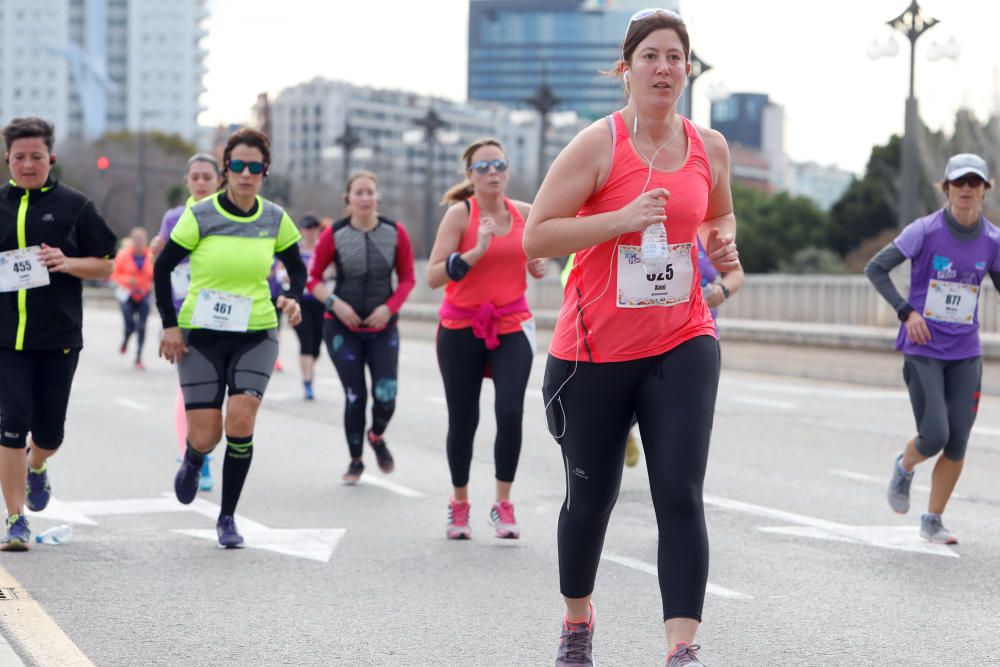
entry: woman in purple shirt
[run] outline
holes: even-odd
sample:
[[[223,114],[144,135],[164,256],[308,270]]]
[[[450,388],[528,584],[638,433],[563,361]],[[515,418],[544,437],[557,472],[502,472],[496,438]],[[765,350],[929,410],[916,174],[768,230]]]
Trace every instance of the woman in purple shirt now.
[[[892,305],[901,323],[895,347],[904,354],[903,376],[909,392],[918,431],[895,458],[888,496],[890,507],[899,514],[908,512],[910,487],[916,464],[939,455],[933,471],[928,512],[922,515],[920,535],[933,543],[957,544],[956,535],[944,527],[941,517],[962,471],[967,442],[978,411],[982,370],[978,314],[979,287],[988,272],[995,286],[1000,286],[1000,230],[981,215],[986,192],[991,186],[986,161],[974,154],[958,154],[949,159],[941,186],[948,199],[948,206],[910,224],[866,266],[866,274],[883,297]],[[904,299],[893,285],[887,272],[907,259],[911,261],[909,299]]]
[[[159,232],[150,243],[150,249],[154,258],[158,256],[181,216],[188,206],[217,192],[221,186],[221,170],[217,159],[206,153],[197,153],[188,160],[185,176],[185,183],[190,196],[185,204],[171,209],[164,214]],[[172,294],[175,310],[179,311],[187,293],[190,282],[190,262],[186,257],[171,274]],[[179,386],[174,411],[175,428],[178,447],[182,457],[186,449],[187,433],[185,412],[183,396]],[[201,490],[208,491],[213,489],[208,457],[206,457],[199,486]]]

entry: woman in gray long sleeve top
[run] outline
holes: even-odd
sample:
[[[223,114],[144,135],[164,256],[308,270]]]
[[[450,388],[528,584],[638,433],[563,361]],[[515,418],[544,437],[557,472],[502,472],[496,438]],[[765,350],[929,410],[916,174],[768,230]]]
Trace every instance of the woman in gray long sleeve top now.
[[[901,514],[909,510],[909,491],[916,464],[938,455],[933,474],[928,512],[922,516],[920,534],[929,542],[957,544],[957,537],[943,526],[941,517],[961,473],[968,439],[977,413],[982,371],[978,315],[979,287],[988,272],[995,285],[1000,287],[1000,230],[981,215],[986,192],[991,187],[986,162],[976,155],[960,154],[949,159],[941,186],[948,198],[948,206],[910,224],[866,266],[865,272],[875,287],[897,313],[901,324],[895,348],[904,353],[903,377],[909,391],[917,429],[895,460],[887,497],[891,508]],[[890,280],[889,271],[907,259],[911,261],[909,299],[904,299]]]

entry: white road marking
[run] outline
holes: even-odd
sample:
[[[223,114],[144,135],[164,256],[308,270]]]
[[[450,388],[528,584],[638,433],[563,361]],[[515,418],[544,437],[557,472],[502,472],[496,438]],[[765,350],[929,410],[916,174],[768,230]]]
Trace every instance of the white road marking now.
[[[613,553],[603,552],[601,558],[604,560],[610,561],[657,577],[657,566],[625,556]],[[751,600],[752,596],[714,584],[708,583],[706,587],[706,593],[728,599]]]
[[[0,588],[9,589],[17,599],[0,602],[0,625],[3,629],[3,634],[14,639],[30,665],[54,665],[80,667],[93,667],[93,663],[82,652],[43,608],[6,569],[0,566]],[[0,653],[4,666],[24,664],[18,656],[16,662],[7,660],[9,656]]]
[[[429,402],[441,405],[446,405],[447,403],[445,396],[437,396],[431,395],[433,396],[424,396],[425,400]]]
[[[113,401],[119,405],[137,411],[146,411],[150,408],[143,403],[122,397],[117,397]]]
[[[797,536],[850,542],[869,546],[948,557],[958,558],[960,556],[947,546],[926,542],[920,538],[915,526],[854,526],[725,498],[706,494],[703,501],[708,505],[793,524],[810,528],[806,531],[798,528],[777,527],[759,528],[764,532],[788,534]]]
[[[977,426],[972,427],[972,432],[977,434],[991,436],[1000,436],[1000,429],[987,427]]]
[[[384,478],[375,476],[369,474],[361,478],[359,483],[383,488],[399,495],[412,498],[427,498],[426,494],[411,488],[390,481]]]
[[[749,383],[745,385],[758,390],[830,398],[861,400],[909,400],[907,391],[891,390],[849,389],[836,389],[812,386],[805,384],[781,382],[769,382],[758,381]]]
[[[530,388],[526,390],[526,397],[536,398],[543,399],[543,392],[539,389]]]
[[[876,476],[845,470],[831,470],[829,473],[852,480],[883,485],[888,485],[888,477],[882,478]],[[930,487],[915,484],[910,488],[925,493],[930,493]],[[965,499],[968,497],[959,493],[953,493],[951,497],[954,499]]]
[[[342,529],[274,529],[241,515],[236,515],[237,525],[246,539],[246,547],[267,550],[286,555],[328,563],[334,550],[346,531]],[[219,506],[201,498],[196,498],[191,504],[185,505],[176,500],[171,492],[157,498],[149,498],[85,501],[58,503],[53,499],[46,511],[47,516],[55,503],[55,508],[59,510],[58,519],[97,526],[90,516],[119,516],[139,514],[158,514],[182,512],[193,512],[215,521],[219,514]],[[181,530],[177,529],[170,532],[217,541],[215,529]]]
[[[797,404],[789,402],[769,399],[755,398],[739,396],[731,398],[732,402],[757,407],[761,407],[772,408],[782,410],[792,410],[796,408]]]
[[[85,512],[80,511],[76,504],[63,502],[52,496],[48,505],[43,512],[34,512],[26,507],[26,513],[29,517],[62,522],[84,525],[97,525],[97,523],[88,517]]]

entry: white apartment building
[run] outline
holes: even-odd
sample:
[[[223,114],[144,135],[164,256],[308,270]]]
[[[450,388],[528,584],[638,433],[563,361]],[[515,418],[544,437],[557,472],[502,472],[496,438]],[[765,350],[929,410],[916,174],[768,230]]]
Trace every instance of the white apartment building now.
[[[198,136],[199,97],[203,91],[205,49],[199,45],[206,32],[201,26],[208,14],[207,0],[1,0],[0,5],[0,119],[36,114],[55,121],[58,137],[77,137],[92,140],[109,131],[146,129],[175,134],[194,141]]]

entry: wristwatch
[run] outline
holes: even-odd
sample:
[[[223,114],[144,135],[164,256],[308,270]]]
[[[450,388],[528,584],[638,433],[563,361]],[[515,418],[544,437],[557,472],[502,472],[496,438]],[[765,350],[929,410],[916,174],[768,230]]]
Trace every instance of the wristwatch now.
[[[725,284],[720,281],[721,282],[717,283],[720,287],[724,295],[725,301],[726,299],[727,301],[730,296],[730,291],[726,286]]]
[[[900,322],[904,322],[906,321],[910,313],[914,312],[915,308],[908,303],[907,303],[897,311],[897,316]]]
[[[331,293],[327,298],[324,303],[324,307],[326,311],[332,312],[332,307],[337,298],[335,294]]]

